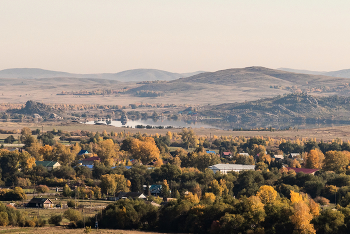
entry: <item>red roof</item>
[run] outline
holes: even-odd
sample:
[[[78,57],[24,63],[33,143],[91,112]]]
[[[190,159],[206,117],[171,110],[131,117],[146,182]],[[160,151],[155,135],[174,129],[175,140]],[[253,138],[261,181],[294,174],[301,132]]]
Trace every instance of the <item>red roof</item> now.
[[[227,156],[231,155],[231,152],[223,152],[223,155]]]
[[[293,170],[297,173],[303,172],[305,174],[311,174],[317,172],[315,171],[319,171],[319,169],[315,169],[301,168],[297,168],[285,167],[289,170]]]
[[[96,160],[100,161],[100,158],[98,157],[92,157],[84,159],[81,161],[96,161]]]

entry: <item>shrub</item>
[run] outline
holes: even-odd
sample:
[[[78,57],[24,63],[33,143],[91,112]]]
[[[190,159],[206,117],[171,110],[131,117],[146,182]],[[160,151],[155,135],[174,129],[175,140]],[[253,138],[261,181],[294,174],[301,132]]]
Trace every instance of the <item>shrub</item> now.
[[[52,215],[48,221],[50,224],[54,224],[55,226],[59,226],[61,221],[62,221],[62,215]]]
[[[0,226],[7,226],[9,223],[8,214],[5,212],[0,212]]]
[[[82,220],[82,216],[81,212],[80,212],[77,210],[71,209],[69,209],[64,212],[64,217],[68,219],[70,221],[76,223],[80,220]]]
[[[50,188],[49,190],[48,186],[44,185],[40,185],[36,187],[37,192],[40,193],[45,193],[49,192]]]
[[[327,198],[319,196],[318,196],[314,199],[315,201],[315,202],[319,203],[321,205],[329,205],[330,201],[330,200],[327,199]]]
[[[70,207],[75,207],[75,201],[73,200],[68,200],[67,202],[67,206]]]

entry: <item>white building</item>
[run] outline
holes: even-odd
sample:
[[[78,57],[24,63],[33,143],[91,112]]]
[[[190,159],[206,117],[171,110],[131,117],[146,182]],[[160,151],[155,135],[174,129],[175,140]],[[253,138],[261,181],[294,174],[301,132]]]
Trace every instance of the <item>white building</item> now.
[[[251,165],[233,164],[215,164],[217,165],[210,166],[209,169],[213,170],[214,173],[219,172],[223,173],[221,174],[226,174],[231,171],[238,172],[248,170],[255,170],[255,165]]]

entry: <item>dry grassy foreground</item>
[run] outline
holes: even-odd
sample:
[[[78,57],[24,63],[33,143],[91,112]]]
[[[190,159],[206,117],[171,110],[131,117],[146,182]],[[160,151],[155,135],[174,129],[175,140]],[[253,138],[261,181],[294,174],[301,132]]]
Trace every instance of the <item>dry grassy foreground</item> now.
[[[84,229],[70,229],[63,227],[39,227],[34,228],[28,227],[0,227],[0,233],[22,233],[43,234],[58,234],[67,233],[82,234],[84,233]],[[104,234],[108,233],[121,234],[162,234],[160,233],[152,232],[148,232],[129,230],[120,230],[104,229],[100,229],[98,230],[92,229],[90,233],[99,233]]]

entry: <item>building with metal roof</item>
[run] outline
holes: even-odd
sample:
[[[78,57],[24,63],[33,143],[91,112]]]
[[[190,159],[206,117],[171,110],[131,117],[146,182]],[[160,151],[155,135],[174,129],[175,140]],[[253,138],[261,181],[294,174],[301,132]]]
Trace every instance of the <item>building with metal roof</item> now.
[[[233,164],[215,164],[217,165],[210,166],[209,169],[213,170],[214,173],[219,172],[223,174],[228,174],[226,173],[232,171],[236,172],[239,172],[249,170],[255,170],[255,165],[251,165]]]

